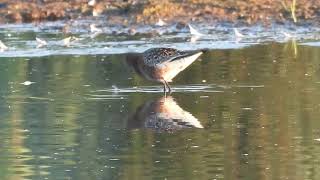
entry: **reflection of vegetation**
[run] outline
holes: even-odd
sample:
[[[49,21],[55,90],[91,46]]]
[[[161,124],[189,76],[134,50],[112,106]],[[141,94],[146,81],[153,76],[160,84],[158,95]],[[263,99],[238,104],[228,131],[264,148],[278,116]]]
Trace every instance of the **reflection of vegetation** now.
[[[298,54],[298,45],[296,40],[295,39],[291,39],[290,41],[285,44],[284,49],[285,51],[289,51],[293,52],[291,54],[293,55],[294,59],[296,59]]]
[[[30,154],[30,149],[25,146],[26,137],[25,136],[25,132],[23,126],[23,104],[18,102],[18,103],[14,101],[15,97],[12,93],[6,99],[6,101],[10,107],[11,113],[7,120],[9,122],[8,125],[10,128],[9,136],[10,142],[7,147],[9,151],[9,157],[13,157],[8,161],[6,165],[10,173],[8,173],[6,178],[13,179],[24,179],[24,177],[33,175],[34,171],[32,170],[32,166],[26,164],[26,161],[32,160],[32,156]],[[12,68],[19,70],[21,74],[27,74],[27,69],[25,64],[19,64]],[[23,76],[15,76],[9,79],[13,81],[23,82],[26,78]],[[24,89],[23,87],[19,87],[14,85],[13,88],[17,91],[23,91]],[[25,101],[22,98],[21,101]],[[6,174],[5,172],[0,174]]]
[[[68,177],[76,179],[172,179],[181,177],[181,179],[209,179],[213,177],[231,179],[242,177],[246,179],[269,179],[283,177],[290,179],[319,179],[320,148],[314,138],[319,138],[317,134],[320,124],[316,118],[320,116],[318,109],[320,97],[317,91],[319,79],[319,48],[300,46],[293,41],[286,44],[273,43],[266,45],[259,45],[238,50],[214,50],[204,55],[201,62],[197,61],[178,77],[173,85],[201,83],[204,78],[208,83],[217,85],[217,89],[224,91],[219,93],[206,92],[198,93],[173,93],[181,107],[195,116],[205,128],[184,130],[170,134],[138,129],[130,131],[126,131],[128,112],[134,112],[139,105],[159,95],[139,93],[127,94],[129,99],[101,100],[86,100],[87,96],[99,90],[109,89],[113,85],[124,87],[152,83],[137,77],[128,80],[131,76],[121,61],[124,56],[83,56],[79,57],[65,56],[58,56],[32,59],[27,61],[23,59],[1,59],[1,68],[9,70],[1,72],[0,82],[1,92],[8,92],[4,99],[11,107],[1,124],[0,140],[10,140],[1,147],[0,156],[7,160],[0,167],[1,177],[15,177],[15,179],[46,177],[56,179]],[[26,86],[18,84],[26,80],[35,81],[34,85]],[[113,95],[103,90],[101,94]],[[39,98],[28,99],[30,96]],[[13,87],[7,89],[8,84]]]

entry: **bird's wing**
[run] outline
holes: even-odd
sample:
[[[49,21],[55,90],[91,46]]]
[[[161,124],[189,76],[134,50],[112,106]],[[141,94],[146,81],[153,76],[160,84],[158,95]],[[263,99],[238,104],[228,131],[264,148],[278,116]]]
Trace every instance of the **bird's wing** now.
[[[180,54],[179,53],[176,49],[168,48],[153,48],[148,50],[143,53],[143,58],[146,65],[154,66],[170,60],[174,57],[175,57]]]
[[[202,50],[190,51],[179,51],[175,49],[171,48],[153,48],[144,52],[143,55],[144,63],[149,66],[156,66],[166,62],[171,62],[177,60],[179,60],[186,57],[191,56],[195,54],[200,52]]]

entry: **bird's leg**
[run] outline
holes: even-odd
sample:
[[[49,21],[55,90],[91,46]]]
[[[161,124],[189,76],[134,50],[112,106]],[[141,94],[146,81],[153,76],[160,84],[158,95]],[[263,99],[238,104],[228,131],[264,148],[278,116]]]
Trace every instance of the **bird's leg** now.
[[[166,92],[167,90],[165,80],[163,83],[164,96],[166,97]]]
[[[164,81],[166,85],[167,86],[169,91],[168,91],[170,95],[171,93],[171,87],[169,85],[166,81]]]

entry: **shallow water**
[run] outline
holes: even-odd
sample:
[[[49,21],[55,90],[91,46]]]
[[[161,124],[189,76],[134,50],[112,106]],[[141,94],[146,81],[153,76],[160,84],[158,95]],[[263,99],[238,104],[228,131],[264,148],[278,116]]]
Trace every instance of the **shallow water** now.
[[[286,43],[268,43],[261,45],[254,45],[240,49],[210,50],[176,78],[172,85],[173,93],[164,101],[161,85],[146,80],[131,72],[124,62],[125,55],[61,55],[37,57],[0,57],[0,143],[0,179],[164,179],[320,179],[320,91],[320,68],[319,64],[320,47]]]
[[[136,25],[120,26],[116,24],[110,24],[104,19],[95,19],[67,21],[48,22],[33,24],[8,24],[0,25],[0,39],[9,47],[8,51],[0,52],[0,57],[34,57],[56,55],[95,55],[116,54],[132,52],[142,52],[147,49],[153,47],[168,47],[177,48],[183,50],[191,50],[204,48],[213,49],[237,49],[260,44],[267,44],[270,42],[286,42],[292,40],[297,44],[315,46],[319,47],[320,33],[320,28],[312,25],[298,26],[291,24],[272,24],[268,26],[257,25],[248,27],[244,26],[237,27],[238,31],[242,33],[245,37],[241,38],[236,37],[234,31],[235,25],[228,23],[191,23],[192,27],[198,30],[203,35],[191,35],[187,24],[181,24],[173,23],[161,27],[153,25]],[[47,46],[39,47],[35,39],[40,38],[47,42]],[[74,37],[74,39],[66,46],[62,40],[68,37]],[[90,27],[94,23],[101,32],[91,32]]]

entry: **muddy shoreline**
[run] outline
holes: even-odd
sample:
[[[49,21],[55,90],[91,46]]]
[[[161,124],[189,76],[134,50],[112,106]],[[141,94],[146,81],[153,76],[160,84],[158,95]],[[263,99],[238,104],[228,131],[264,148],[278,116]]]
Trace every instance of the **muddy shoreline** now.
[[[138,0],[118,1],[96,1],[90,4],[87,0],[30,0],[26,1],[18,0],[13,1],[9,0],[0,0],[0,24],[11,23],[24,23],[63,20],[72,20],[84,18],[97,17],[104,19],[110,23],[122,25],[135,24],[155,24],[160,18],[169,23],[176,22],[180,22],[184,23],[191,22],[225,22],[248,25],[260,23],[267,25],[273,23],[294,23],[298,25],[312,24],[314,26],[320,26],[320,1],[314,0],[298,0],[295,5],[292,0],[221,0],[214,1],[208,0],[182,0],[178,1],[168,0],[158,1],[150,0],[136,1]]]

